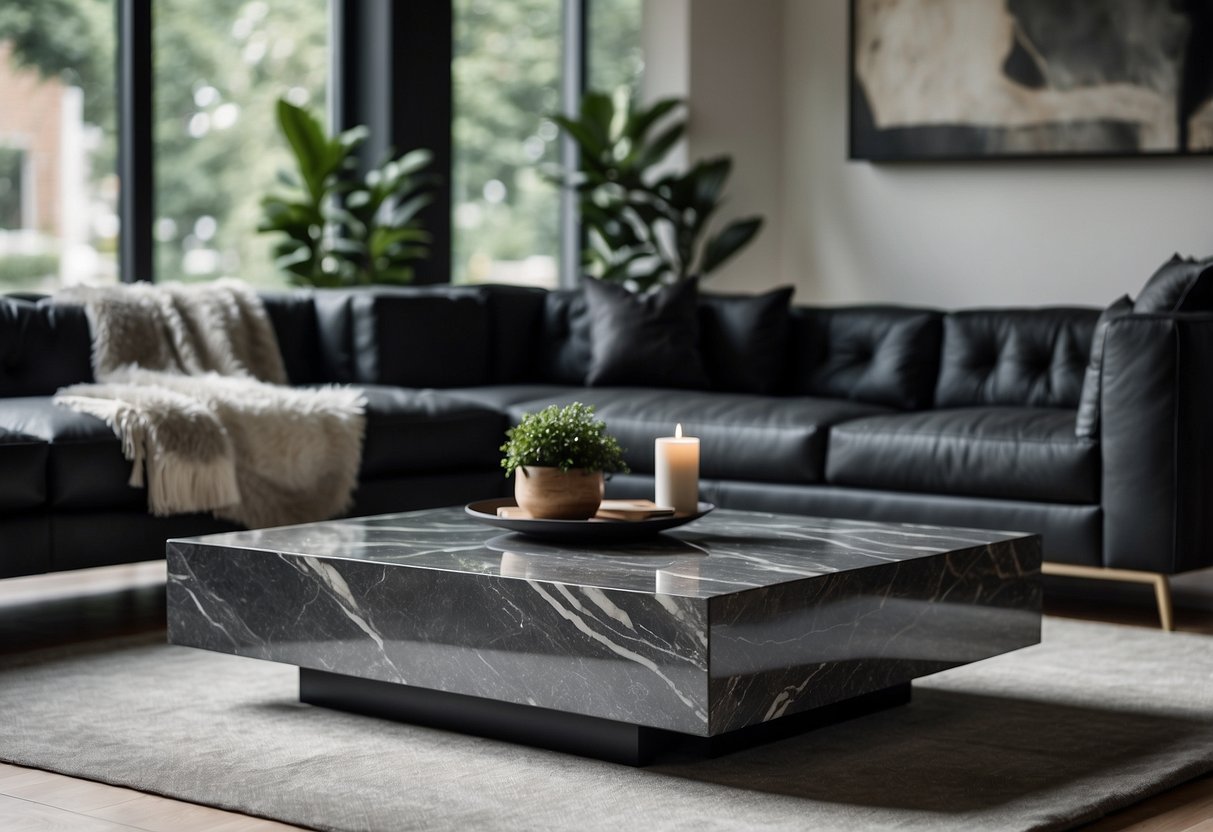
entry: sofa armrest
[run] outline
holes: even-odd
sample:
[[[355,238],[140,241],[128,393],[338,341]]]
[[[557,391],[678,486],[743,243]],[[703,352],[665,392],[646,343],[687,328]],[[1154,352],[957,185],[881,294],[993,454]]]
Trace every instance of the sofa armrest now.
[[[1105,566],[1173,574],[1213,565],[1213,431],[1213,314],[1129,315],[1112,321],[1107,330],[1101,383],[1103,545]]]

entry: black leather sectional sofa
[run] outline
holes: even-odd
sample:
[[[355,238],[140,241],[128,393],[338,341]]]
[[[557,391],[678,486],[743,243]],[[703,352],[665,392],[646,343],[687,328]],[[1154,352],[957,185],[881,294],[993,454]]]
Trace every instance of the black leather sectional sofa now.
[[[702,497],[725,507],[1040,532],[1047,561],[1171,574],[1213,565],[1212,470],[1208,425],[1213,424],[1213,313],[1129,311],[1101,326],[1102,390],[1083,426],[1075,423],[1100,310],[1080,308],[937,310],[893,307],[805,308],[755,320],[753,338],[764,342],[768,390],[755,392],[735,349],[722,350],[712,315],[744,320],[745,298],[701,297],[703,353],[713,389],[584,386],[592,349],[585,295],[497,286],[281,293],[265,297],[293,384],[353,383],[367,390],[369,420],[355,513],[376,513],[458,503],[510,492],[497,462],[505,428],[523,412],[575,400],[593,404],[625,448],[633,473],[610,481],[609,492],[651,496],[653,440],[679,422],[702,439]],[[0,577],[162,557],[165,538],[220,530],[225,525],[205,516],[151,517],[111,431],[100,421],[51,404],[56,388],[91,378],[89,331],[83,312],[42,298],[0,299]]]

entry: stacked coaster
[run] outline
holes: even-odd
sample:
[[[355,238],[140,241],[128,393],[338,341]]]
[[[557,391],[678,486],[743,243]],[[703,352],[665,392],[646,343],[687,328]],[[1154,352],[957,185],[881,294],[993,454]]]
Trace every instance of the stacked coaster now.
[[[674,508],[659,506],[650,500],[638,499],[611,499],[603,500],[593,519],[619,521],[642,521],[657,518],[674,516]],[[502,506],[497,508],[497,516],[509,519],[534,519],[531,514],[516,506]]]

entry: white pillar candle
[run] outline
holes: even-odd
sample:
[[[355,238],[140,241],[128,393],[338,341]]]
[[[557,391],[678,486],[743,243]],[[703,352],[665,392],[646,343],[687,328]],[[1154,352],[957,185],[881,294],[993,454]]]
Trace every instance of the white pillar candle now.
[[[699,471],[700,441],[695,437],[683,437],[681,424],[677,424],[674,437],[660,437],[655,440],[655,501],[658,506],[673,508],[677,514],[692,514],[697,511],[699,491],[698,486]]]

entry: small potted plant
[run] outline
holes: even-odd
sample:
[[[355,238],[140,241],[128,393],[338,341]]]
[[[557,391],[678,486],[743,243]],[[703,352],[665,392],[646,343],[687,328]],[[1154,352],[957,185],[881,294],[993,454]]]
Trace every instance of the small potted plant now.
[[[534,518],[582,520],[593,517],[602,501],[605,473],[628,471],[618,441],[605,432],[605,422],[594,417],[594,407],[575,402],[563,408],[552,405],[537,413],[524,414],[519,424],[507,431],[507,442],[501,446],[506,476],[515,475],[515,497],[517,504]]]

